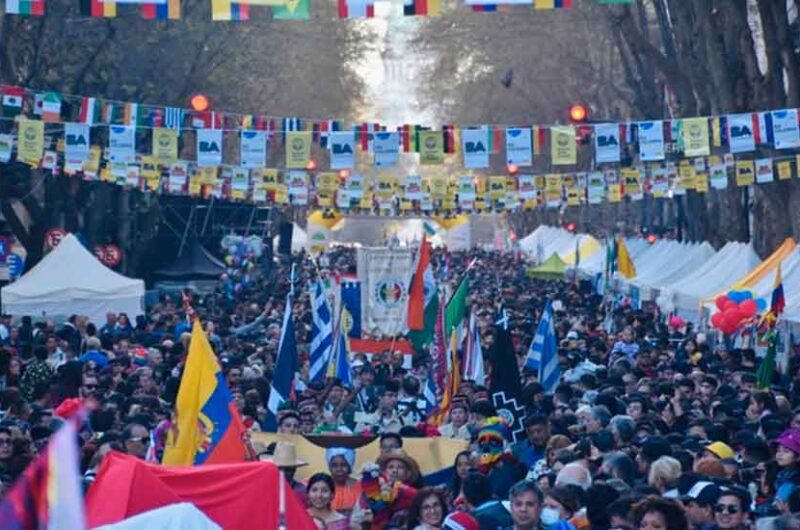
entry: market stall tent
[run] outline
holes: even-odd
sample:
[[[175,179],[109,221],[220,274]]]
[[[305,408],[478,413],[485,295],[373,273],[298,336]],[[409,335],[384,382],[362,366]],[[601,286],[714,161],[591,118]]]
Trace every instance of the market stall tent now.
[[[50,252],[34,267],[15,282],[1,289],[2,312],[16,316],[48,317],[55,316],[86,315],[93,323],[103,323],[108,312],[125,313],[133,320],[136,316],[144,314],[144,282],[139,279],[132,279],[117,273],[106,267],[78,241],[74,235],[68,234],[55,249]]]
[[[528,269],[527,274],[530,278],[547,279],[563,279],[565,274],[566,265],[557,253],[554,253],[540,265]]]

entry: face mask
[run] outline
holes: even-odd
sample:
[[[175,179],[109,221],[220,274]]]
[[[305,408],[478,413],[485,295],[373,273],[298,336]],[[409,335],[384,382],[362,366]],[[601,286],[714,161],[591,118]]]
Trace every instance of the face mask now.
[[[552,507],[544,507],[541,512],[540,519],[543,524],[548,527],[554,525],[560,521],[560,512]]]

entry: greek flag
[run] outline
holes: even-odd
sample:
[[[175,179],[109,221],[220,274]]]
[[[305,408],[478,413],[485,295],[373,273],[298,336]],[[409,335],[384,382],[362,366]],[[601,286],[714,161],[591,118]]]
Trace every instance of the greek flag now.
[[[166,107],[164,115],[164,127],[177,130],[179,135],[183,124],[184,118],[184,110],[180,108],[174,107]]]
[[[536,333],[528,351],[525,367],[532,370],[537,370],[539,375],[539,381],[542,385],[546,394],[553,394],[560,380],[560,369],[558,361],[557,341],[553,324],[553,312],[551,303],[549,299],[539,322]]]
[[[312,287],[312,321],[309,377],[311,381],[318,381],[324,378],[333,343],[333,329],[331,312],[325,294],[322,282],[319,278]]]

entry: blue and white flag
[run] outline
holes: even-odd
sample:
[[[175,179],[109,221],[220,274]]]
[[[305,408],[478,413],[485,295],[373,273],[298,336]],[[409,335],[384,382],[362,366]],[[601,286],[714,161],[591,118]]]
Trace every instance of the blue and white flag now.
[[[353,338],[361,338],[362,322],[361,295],[361,282],[357,280],[343,279],[341,283],[341,300],[342,306],[349,314],[350,322],[346,323],[345,327],[348,337]]]
[[[312,292],[311,302],[312,306],[312,319],[309,378],[312,382],[322,380],[325,375],[333,344],[333,335],[332,316],[321,280],[318,279],[311,288]]]
[[[180,134],[181,129],[183,125],[184,117],[184,110],[180,108],[174,107],[165,107],[164,123],[164,127],[176,130]]]
[[[298,369],[298,358],[295,331],[292,316],[292,297],[290,293],[287,298],[279,345],[278,354],[267,406],[266,432],[277,432],[277,414],[282,404],[292,398],[295,375]]]
[[[542,385],[546,394],[553,394],[558,386],[560,378],[560,368],[558,362],[557,338],[554,329],[552,304],[548,301],[538,325],[536,333],[529,349],[525,365],[526,369],[537,370],[539,375],[539,381]]]
[[[339,379],[346,387],[352,385],[352,373],[349,356],[350,355],[349,340],[346,331],[343,326],[347,319],[347,310],[342,307],[339,328],[337,332],[336,344],[333,350],[333,355],[328,367],[328,377]]]

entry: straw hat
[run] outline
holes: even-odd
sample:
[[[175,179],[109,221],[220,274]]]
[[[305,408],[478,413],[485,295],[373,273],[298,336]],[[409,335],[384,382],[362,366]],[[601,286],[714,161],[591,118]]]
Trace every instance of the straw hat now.
[[[298,459],[297,457],[295,444],[287,442],[276,442],[274,453],[270,456],[265,458],[265,460],[271,462],[280,468],[281,467],[289,468],[294,467],[300,467],[308,465],[308,462]]]

